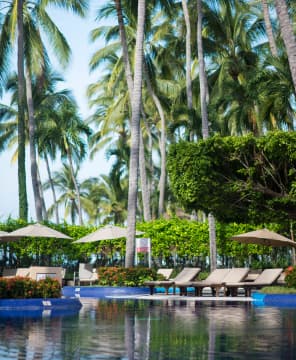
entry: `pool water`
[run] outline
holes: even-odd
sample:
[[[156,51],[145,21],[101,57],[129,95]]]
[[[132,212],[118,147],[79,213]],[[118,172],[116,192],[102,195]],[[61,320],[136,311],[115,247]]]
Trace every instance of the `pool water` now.
[[[81,310],[75,314],[52,314],[48,312],[38,317],[25,314],[15,317],[12,312],[6,316],[2,314],[0,320],[0,359],[49,359],[54,360],[67,359],[71,360],[86,359],[162,360],[205,359],[296,359],[296,308],[257,307],[247,302],[230,303],[213,301],[201,302],[188,301],[108,300],[82,299],[83,305]]]

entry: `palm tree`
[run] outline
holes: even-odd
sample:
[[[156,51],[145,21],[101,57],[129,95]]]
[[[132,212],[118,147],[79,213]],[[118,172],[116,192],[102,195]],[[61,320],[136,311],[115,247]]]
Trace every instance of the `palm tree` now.
[[[199,70],[200,88],[201,106],[202,128],[202,133],[203,139],[207,139],[209,136],[209,128],[207,106],[207,95],[208,91],[207,86],[207,81],[205,67],[203,48],[202,37],[202,19],[203,15],[202,8],[202,0],[197,0],[198,23],[197,24],[197,44],[198,50]],[[210,265],[211,271],[215,270],[217,265],[217,259],[216,240],[215,219],[213,214],[209,213],[208,216],[209,229],[210,245]]]
[[[121,1],[115,1],[115,6],[117,17],[119,32],[120,42],[122,50],[122,56],[123,68],[126,81],[128,87],[129,107],[131,106],[133,87],[133,78],[131,66],[129,58],[128,40],[127,39],[125,26],[123,20],[123,14]],[[150,199],[147,182],[147,177],[145,163],[146,163],[144,155],[144,143],[142,137],[143,135],[141,131],[140,138],[141,136],[140,147],[140,155],[141,159],[140,174],[143,203],[144,218],[147,222],[151,219],[150,210]],[[116,43],[106,48],[105,48],[103,52],[98,51],[93,57],[90,64],[92,70],[97,67],[101,60],[108,58],[109,61],[116,57],[114,53],[112,59],[110,55],[112,51],[117,50]],[[114,74],[120,72],[121,58],[118,58],[118,62],[114,65],[113,74],[109,77],[114,80]],[[92,33],[92,41],[102,34],[100,28],[94,30]],[[106,40],[109,41],[109,34],[113,35],[113,31],[105,28]],[[100,9],[100,15],[104,14],[104,9]],[[145,114],[143,108],[142,111],[143,119],[145,119]],[[117,96],[122,97],[119,93]],[[106,89],[110,89],[109,85]],[[130,117],[130,113],[126,116]]]
[[[62,8],[71,9],[72,11],[82,15],[87,7],[87,0],[39,0],[34,1],[20,0],[5,1],[6,12],[4,19],[0,40],[1,44],[0,69],[5,69],[9,61],[9,54],[14,43],[16,30],[17,30],[17,45],[18,59],[17,63],[18,73],[18,140],[19,144],[18,157],[19,204],[20,218],[27,220],[28,208],[26,186],[25,155],[25,135],[26,85],[24,71],[24,62],[26,58],[27,74],[27,89],[30,130],[30,139],[31,171],[34,196],[35,196],[36,213],[38,221],[42,219],[40,193],[38,188],[36,155],[34,143],[35,138],[34,109],[30,87],[32,67],[32,59],[38,59],[39,65],[44,65],[43,61],[46,57],[45,49],[42,43],[40,35],[40,24],[46,31],[47,35],[51,35],[51,40],[55,48],[56,54],[60,55],[64,63],[69,57],[69,48],[60,32],[54,24],[46,12],[45,7],[50,3]]]
[[[127,238],[126,249],[125,266],[130,267],[134,266],[135,243],[136,221],[137,196],[138,184],[139,152],[140,119],[141,108],[142,88],[143,56],[144,31],[145,19],[145,13],[146,7],[145,0],[138,0],[138,14],[137,29],[135,53],[134,81],[133,86],[132,116],[131,121],[131,146],[129,170],[128,208],[127,225],[127,230],[128,234]]]
[[[265,30],[258,16],[258,10],[255,14],[250,7],[239,2],[224,1],[220,0],[220,6],[211,8],[206,3],[205,12],[205,33],[207,36],[204,40],[205,48],[210,59],[213,69],[209,78],[211,86],[211,98],[210,105],[212,109],[211,123],[218,123],[215,119],[220,118],[224,119],[229,118],[229,110],[233,107],[237,108],[236,114],[232,113],[232,122],[236,122],[236,127],[234,127],[234,131],[242,129],[248,131],[252,131],[258,136],[262,130],[259,126],[258,115],[257,100],[256,96],[250,96],[249,91],[253,88],[249,85],[251,80],[254,82],[261,60],[258,54],[263,52],[266,43],[259,42],[261,36],[265,35]],[[256,41],[256,49],[253,47]],[[253,94],[257,88],[254,88]]]
[[[35,111],[34,115],[36,120],[37,127],[36,132],[38,154],[45,162],[50,185],[55,205],[57,198],[52,180],[50,160],[55,160],[59,151],[59,146],[56,140],[55,134],[51,128],[56,126],[52,119],[56,117],[56,112],[58,105],[66,101],[75,102],[73,97],[70,91],[65,89],[63,90],[57,91],[57,86],[63,81],[63,78],[57,74],[48,69],[43,74],[42,78],[37,78],[33,85],[33,90],[35,107]],[[60,224],[58,208],[56,205],[55,210],[56,223]]]
[[[274,57],[276,57],[278,54],[277,48],[274,37],[273,33],[272,24],[271,24],[269,11],[268,2],[267,0],[261,0],[263,13],[266,31],[266,32],[268,39],[271,52]]]
[[[187,2],[186,0],[182,0],[182,5],[184,17],[186,28],[186,84],[187,104],[189,112],[189,114],[192,110],[193,105],[192,92],[192,88],[191,69],[191,63],[192,59],[191,50],[191,29],[190,18],[188,9]]]
[[[295,91],[296,93],[296,41],[291,22],[289,17],[287,5],[285,0],[275,0],[275,5],[278,18],[282,37],[286,48],[290,69],[293,81]]]
[[[55,210],[56,206],[64,206],[64,218],[70,217],[72,224],[76,224],[75,223],[76,216],[80,217],[80,211],[79,206],[77,202],[77,184],[75,184],[73,180],[73,176],[75,178],[75,182],[77,183],[78,168],[73,169],[68,165],[64,163],[62,169],[54,172],[52,180],[55,187],[61,195],[56,199],[56,203],[49,207],[48,212],[50,218]],[[46,181],[43,186],[45,190],[49,189],[50,185],[50,181]]]
[[[88,125],[87,125],[82,121],[77,112],[77,104],[67,98],[56,108],[55,113],[51,111],[51,124],[47,133],[55,144],[56,144],[61,153],[61,158],[67,158],[72,179],[76,192],[79,220],[79,224],[83,225],[81,203],[79,187],[75,176],[74,163],[72,162],[80,163],[86,155],[86,143],[83,138],[91,135],[91,131]]]
[[[18,35],[17,42],[17,59],[18,81],[18,148],[18,175],[19,197],[19,215],[20,219],[27,221],[28,213],[28,206],[26,180],[25,155],[25,88],[24,65],[24,39],[23,16],[23,0],[19,0],[16,5],[17,7],[17,31]]]

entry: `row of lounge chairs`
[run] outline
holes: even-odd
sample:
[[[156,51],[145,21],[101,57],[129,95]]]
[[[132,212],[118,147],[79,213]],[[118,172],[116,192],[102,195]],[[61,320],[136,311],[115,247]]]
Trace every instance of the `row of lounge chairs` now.
[[[55,279],[57,279],[62,285],[62,281],[64,274],[64,269],[61,267],[57,267],[37,266],[32,266],[28,268],[4,268],[2,273],[2,277],[5,278],[10,278],[18,276],[23,277],[28,277],[31,279],[35,280],[39,280],[44,279],[48,277]]]
[[[149,281],[145,282],[145,286],[149,286],[151,296],[154,292],[156,287],[162,287],[165,289],[165,293],[168,294],[169,288],[173,288],[173,293],[175,293],[176,288],[180,288],[180,295],[187,295],[188,288],[194,289],[195,296],[201,296],[204,288],[210,288],[213,295],[218,296],[222,291],[224,296],[229,295],[236,296],[238,292],[238,289],[243,288],[245,296],[250,296],[252,289],[257,289],[274,284],[283,272],[283,268],[269,269],[265,269],[252,280],[248,281],[249,268],[217,269],[210,273],[208,277],[204,280],[198,281],[193,280],[198,276],[201,269],[199,268],[184,268],[174,279],[170,279],[157,281]]]
[[[28,277],[35,280],[39,280],[48,277],[54,278],[58,280],[62,285],[63,281],[64,283],[66,270],[61,267],[50,267],[36,266],[32,266],[28,268],[4,268],[2,273],[2,277],[6,278],[10,278],[18,276],[24,277]],[[79,284],[87,283],[91,285],[98,280],[98,275],[95,268],[93,268],[91,264],[81,263],[79,265],[79,271],[77,275],[75,273],[74,281],[74,285]]]

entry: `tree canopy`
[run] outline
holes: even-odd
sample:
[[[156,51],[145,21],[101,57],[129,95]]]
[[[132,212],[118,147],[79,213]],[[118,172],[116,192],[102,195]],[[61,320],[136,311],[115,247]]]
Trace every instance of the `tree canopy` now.
[[[170,146],[168,161],[168,169],[170,180],[170,185],[175,196],[185,208],[190,209],[201,210],[207,213],[213,212],[218,219],[224,221],[248,221],[256,223],[267,221],[279,221],[296,218],[296,192],[296,136],[295,132],[287,132],[277,131],[268,133],[264,136],[258,138],[251,134],[240,137],[227,137],[215,136],[206,140],[202,140],[197,143],[184,142]]]

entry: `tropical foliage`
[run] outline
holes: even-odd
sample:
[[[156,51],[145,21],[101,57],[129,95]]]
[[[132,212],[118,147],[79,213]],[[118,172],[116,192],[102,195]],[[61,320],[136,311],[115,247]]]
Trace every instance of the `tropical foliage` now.
[[[59,225],[47,223],[47,225],[70,236],[74,240],[63,239],[27,238],[14,242],[1,242],[2,258],[0,262],[0,267],[27,267],[31,265],[62,266],[67,269],[66,276],[73,279],[73,273],[78,270],[78,262],[94,262],[98,268],[113,267],[121,267],[124,263],[126,239],[108,240],[89,243],[80,243],[74,244],[73,241],[93,232],[96,228],[83,226],[64,224]],[[168,220],[160,219],[149,222],[139,223],[137,229],[143,231],[145,237],[151,238],[152,262],[152,268],[167,267],[200,266],[204,270],[208,270],[209,243],[209,234],[207,222],[200,222],[175,217]],[[254,225],[242,223],[223,223],[217,222],[216,227],[218,262],[219,266],[249,266],[253,268],[263,268],[274,266],[287,267],[291,262],[291,252],[289,248],[272,248],[254,244],[247,245],[231,240],[231,236],[254,230],[258,227],[266,228],[289,237],[285,224],[265,223]],[[26,225],[23,221],[10,220],[6,223],[0,224],[0,230],[11,231]],[[117,270],[113,270],[110,274],[115,275]]]
[[[295,219],[295,205],[296,199],[295,195],[296,177],[295,171],[296,165],[296,136],[294,132],[270,132],[266,136],[256,137],[252,135],[237,137],[224,137],[216,136],[204,141],[200,141],[196,144],[188,143],[180,143],[171,147],[169,156],[168,165],[172,189],[180,201],[189,209],[201,209],[207,213],[212,212],[222,221],[248,221],[256,223],[264,221],[286,221]]]
[[[16,277],[8,279],[4,278],[0,278],[0,299],[12,299],[37,298],[61,298],[61,286],[58,280],[53,279],[49,278],[43,279],[38,281],[23,277]]]
[[[105,268],[100,266],[98,269],[98,281],[99,285],[112,286],[143,286],[145,281],[153,280],[157,279],[156,272],[157,271],[146,268],[129,268],[109,267]]]
[[[62,66],[56,70],[62,71],[69,62],[71,51],[67,40],[50,16],[50,5],[86,18],[89,0],[10,0],[3,2],[0,12],[0,88],[3,94],[10,93],[11,103],[0,106],[0,151],[14,150],[14,157],[18,162],[19,218],[28,221],[26,158],[26,146],[30,149],[30,165],[36,217],[37,221],[52,220],[59,224],[62,218],[75,224],[92,224],[115,223],[128,225],[127,266],[132,265],[136,221],[148,221],[193,209],[198,213],[202,210],[210,214],[211,230],[214,224],[212,213],[222,220],[232,219],[236,211],[239,220],[253,219],[259,210],[268,216],[278,213],[293,219],[293,161],[281,153],[286,137],[293,136],[295,124],[295,30],[292,25],[295,20],[295,7],[292,2],[280,1],[219,0],[203,1],[156,0],[150,1],[102,1],[96,16],[97,25],[90,35],[95,50],[89,65],[90,71],[98,75],[98,80],[87,88],[91,114],[88,119],[82,119],[78,106],[69,89],[57,90],[63,79],[56,74],[53,65],[55,57]],[[193,189],[196,182],[186,178],[194,194],[176,188],[176,180],[182,182],[189,166],[195,166],[192,153],[184,153],[176,165],[183,165],[179,180],[167,175],[167,152],[170,145],[184,140],[196,144],[198,148],[207,147],[207,155],[199,171],[200,187]],[[100,174],[100,164],[95,164],[98,174],[90,179],[82,170],[84,161],[102,151],[111,163],[109,174]],[[254,185],[262,187],[265,180],[270,193],[277,185],[285,196],[269,198],[251,187],[251,176],[261,180]],[[267,131],[285,131],[281,141],[264,140]],[[243,169],[243,154],[247,156],[248,167]],[[51,204],[45,204],[49,193],[53,195]],[[45,164],[47,172],[46,177],[41,170],[41,164]],[[229,181],[226,177],[237,176],[239,181]],[[282,220],[277,215],[263,220]],[[233,203],[223,212],[223,203]],[[237,160],[230,158],[230,151],[237,155]],[[268,139],[280,139],[275,135],[267,135]],[[260,159],[253,157],[256,143],[256,154]],[[12,55],[17,55],[17,62],[13,61]]]

